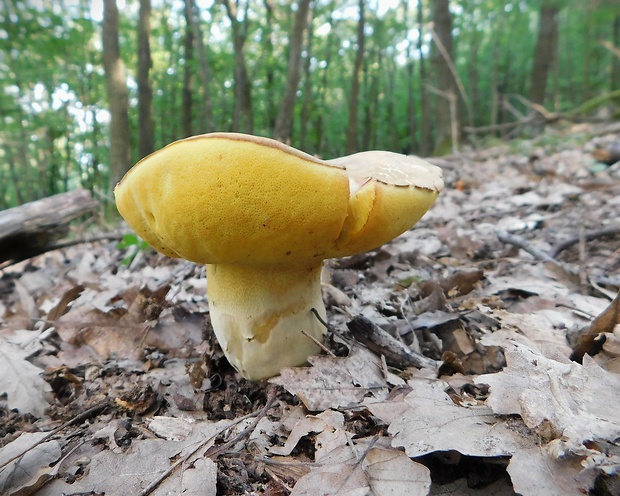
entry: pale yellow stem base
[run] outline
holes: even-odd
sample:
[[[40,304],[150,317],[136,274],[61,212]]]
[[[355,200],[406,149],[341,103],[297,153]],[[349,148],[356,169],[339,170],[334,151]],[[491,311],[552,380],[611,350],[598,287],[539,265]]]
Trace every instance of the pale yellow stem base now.
[[[319,352],[319,348],[313,341],[303,334],[302,329],[322,343],[326,330],[311,311],[314,307],[325,321],[326,314],[321,292],[320,278],[322,263],[310,267],[264,266],[259,267],[221,264],[207,264],[207,284],[211,321],[217,338],[230,363],[247,379],[256,380],[268,378],[279,374],[281,368],[303,365],[309,356]]]

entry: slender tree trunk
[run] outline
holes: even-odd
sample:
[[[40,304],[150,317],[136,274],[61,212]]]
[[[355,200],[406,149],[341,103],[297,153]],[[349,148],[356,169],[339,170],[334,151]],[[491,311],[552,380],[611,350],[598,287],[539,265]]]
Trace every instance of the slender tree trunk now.
[[[616,56],[612,54],[612,62],[610,86],[610,90],[614,91],[620,88],[620,57]],[[620,47],[620,13],[617,13],[614,18],[613,21],[612,42],[615,47]]]
[[[501,44],[498,42],[493,45],[492,52],[491,81],[491,99],[489,115],[489,121],[491,126],[497,125],[499,114],[500,90],[499,72],[500,74],[500,62]],[[497,23],[497,28],[499,32],[502,32],[505,24],[505,13],[500,11]],[[474,103],[474,109],[477,108]]]
[[[364,7],[365,9],[364,0],[359,0],[359,16],[357,32],[357,49],[355,63],[352,78],[350,99],[349,102],[349,110],[346,145],[346,153],[350,154],[357,152],[358,116],[359,90],[360,86],[360,75],[364,58],[364,42],[365,38],[364,31],[365,22]]]
[[[482,35],[478,32],[473,35],[472,42],[469,53],[468,71],[469,75],[469,83],[471,99],[471,107],[475,110],[481,108],[481,104],[479,84],[478,55],[482,40]],[[475,111],[471,118],[475,120]],[[476,125],[475,121],[471,124]]]
[[[118,31],[118,13],[116,0],[104,0],[103,19],[103,58],[110,113],[110,185],[112,189],[129,169],[131,164],[130,141],[130,131],[128,113],[128,92],[126,84],[126,69],[120,54]]]
[[[328,86],[329,83],[328,74],[332,62],[333,46],[335,42],[335,28],[333,16],[333,12],[335,7],[335,1],[330,5],[328,24],[330,28],[326,45],[325,62],[325,66],[323,70],[319,90],[317,110],[315,126],[315,153],[321,156],[323,155],[324,139],[325,105]]]
[[[428,82],[426,67],[426,60],[423,48],[423,33],[422,29],[424,21],[423,0],[419,0],[417,7],[417,18],[419,33],[417,49],[418,49],[419,61],[420,94],[421,114],[421,141],[419,151],[422,156],[427,156],[433,148],[432,137],[432,132],[434,124],[434,120],[430,118],[430,105],[428,92],[426,86]]]
[[[192,67],[194,40],[194,32],[192,19],[193,15],[193,0],[185,0],[185,5],[184,14],[186,22],[186,29],[184,41],[184,79],[182,95],[182,130],[185,137],[194,135],[193,126],[193,80]]]
[[[297,91],[301,74],[302,53],[304,33],[308,20],[310,0],[299,0],[292,33],[289,39],[289,60],[286,85],[276,121],[274,135],[277,140],[287,143],[290,142]]]
[[[534,62],[531,73],[529,97],[532,103],[540,104],[544,104],[546,95],[548,76],[552,65],[556,58],[558,40],[559,16],[559,8],[552,2],[543,2],[540,11],[539,29],[534,57]]]
[[[448,60],[452,60],[452,16],[449,10],[449,0],[434,0],[433,20],[436,37],[435,42],[436,47],[433,51],[433,59],[436,76],[436,87],[443,95],[436,98],[436,112],[437,130],[436,149],[440,154],[451,148],[453,137],[454,114],[450,98],[456,98],[457,90],[454,77],[450,69]]]
[[[138,35],[138,70],[137,74],[138,94],[138,142],[139,158],[143,158],[154,151],[154,125],[152,107],[153,94],[149,78],[149,72],[152,66],[150,46],[150,39],[151,27],[150,23],[151,7],[151,0],[140,0]]]
[[[275,73],[275,66],[274,47],[272,38],[274,18],[273,4],[271,0],[264,0],[264,5],[266,10],[265,23],[265,29],[263,35],[263,48],[266,58],[266,69],[265,80],[267,104],[267,126],[270,130],[275,128],[276,120],[278,111],[276,106],[274,97]]]
[[[210,89],[211,75],[208,63],[207,55],[207,51],[204,40],[204,34],[202,30],[200,21],[201,17],[199,8],[194,2],[191,17],[194,31],[200,69],[200,76],[202,85],[203,103],[201,110],[202,127],[201,132],[209,133],[215,131],[216,127],[213,114],[213,108]]]
[[[235,102],[232,129],[239,132],[252,133],[254,120],[252,102],[252,89],[248,74],[244,53],[244,47],[247,34],[248,19],[247,14],[247,8],[242,22],[238,21],[237,5],[230,0],[222,0],[226,8],[232,26],[235,63],[235,81],[234,86]]]
[[[416,113],[415,102],[414,79],[414,63],[412,51],[413,49],[413,42],[407,38],[406,59],[407,81],[407,113],[408,143],[405,148],[406,154],[418,148]],[[403,0],[403,14],[406,32],[408,32],[410,27],[409,12],[408,8],[409,4],[409,0]],[[391,98],[395,97],[392,93]]]
[[[311,105],[313,93],[312,88],[312,73],[310,69],[310,64],[313,54],[312,47],[314,34],[312,21],[313,15],[312,8],[309,13],[306,49],[306,56],[303,65],[304,80],[303,99],[301,114],[299,146],[302,150],[306,150],[306,145],[309,121],[310,121]]]
[[[396,114],[396,104],[397,100],[396,89],[396,76],[398,68],[393,58],[389,58],[385,63],[386,66],[388,88],[385,97],[387,101],[386,116],[386,121],[389,126],[385,129],[388,137],[380,136],[381,140],[378,140],[378,145],[382,147],[381,143],[387,143],[390,149],[394,151],[398,151],[409,154],[412,147],[411,141],[406,145],[404,151],[400,145],[400,137],[398,133],[393,131],[398,128]],[[415,124],[415,109],[412,109],[414,122]],[[377,130],[384,128],[383,126],[377,126]],[[411,125],[410,119],[408,124]],[[409,112],[409,107],[406,111]],[[385,59],[384,55],[381,56]]]

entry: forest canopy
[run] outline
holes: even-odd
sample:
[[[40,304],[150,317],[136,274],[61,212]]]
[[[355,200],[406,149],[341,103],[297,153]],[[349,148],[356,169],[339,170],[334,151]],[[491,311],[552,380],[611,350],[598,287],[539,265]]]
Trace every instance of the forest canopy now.
[[[423,155],[457,152],[463,145],[534,132],[556,116],[573,120],[615,118],[620,96],[620,10],[615,0],[527,0],[510,2],[490,0],[455,1],[441,0],[301,0],[297,2],[278,0],[4,0],[0,6],[0,209],[83,186],[109,199],[111,187],[131,165],[150,152],[185,136],[215,131],[238,131],[276,138],[312,154],[328,158],[367,149],[381,149]]]

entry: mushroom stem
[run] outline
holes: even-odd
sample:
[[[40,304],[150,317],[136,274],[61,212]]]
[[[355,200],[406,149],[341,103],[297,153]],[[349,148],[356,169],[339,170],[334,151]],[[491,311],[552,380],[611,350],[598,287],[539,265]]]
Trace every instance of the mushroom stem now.
[[[258,380],[277,375],[283,367],[298,366],[304,364],[309,356],[318,352],[319,348],[312,340],[302,334],[302,329],[322,343],[326,330],[311,311],[314,307],[325,320],[326,314],[322,298],[320,279],[322,263],[303,266],[250,266],[223,264],[207,264],[207,283],[211,321],[217,338],[230,363],[247,379]]]

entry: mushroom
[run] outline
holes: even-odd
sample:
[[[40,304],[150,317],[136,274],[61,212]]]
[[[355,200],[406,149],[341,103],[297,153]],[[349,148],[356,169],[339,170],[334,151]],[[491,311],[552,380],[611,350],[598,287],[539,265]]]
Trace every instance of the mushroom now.
[[[418,158],[384,151],[370,151],[330,160],[322,160],[271,139],[234,133],[211,133],[177,141],[139,161],[115,187],[117,209],[138,235],[163,254],[206,264],[210,316],[217,339],[231,364],[247,379],[258,380],[277,375],[282,367],[303,365],[309,356],[319,351],[319,346],[301,331],[322,342],[326,330],[311,310],[326,318],[320,283],[323,260],[350,255],[376,248],[411,228],[427,211],[443,187],[441,169]]]

